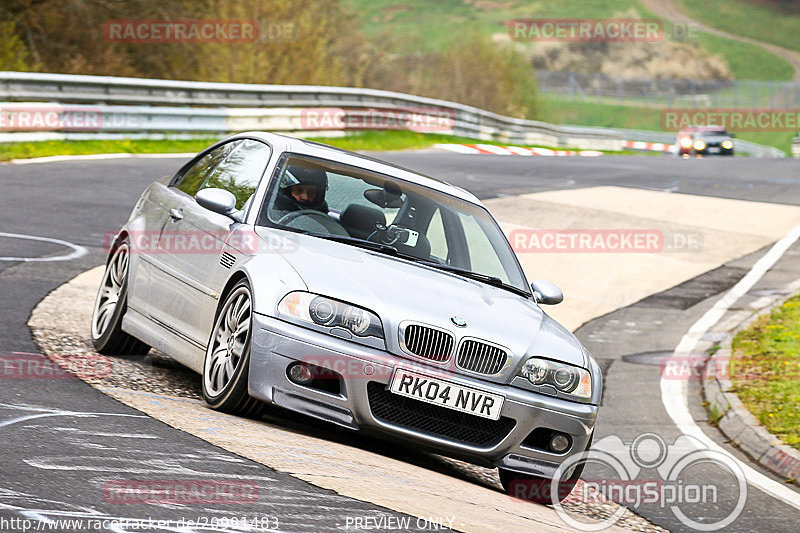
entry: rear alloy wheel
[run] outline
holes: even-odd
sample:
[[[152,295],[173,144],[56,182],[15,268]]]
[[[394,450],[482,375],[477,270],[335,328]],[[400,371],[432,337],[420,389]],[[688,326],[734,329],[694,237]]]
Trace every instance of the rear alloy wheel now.
[[[150,349],[148,345],[125,332],[121,328],[122,320],[127,307],[127,287],[130,258],[130,248],[127,240],[117,244],[106,267],[94,306],[91,322],[91,338],[93,346],[98,353],[109,355],[132,355],[143,356],[147,354]]]
[[[264,403],[249,396],[247,384],[249,369],[251,345],[252,301],[249,283],[244,278],[230,291],[222,303],[213,327],[205,357],[202,385],[204,397],[208,405],[213,409],[249,417],[260,417],[265,407]]]

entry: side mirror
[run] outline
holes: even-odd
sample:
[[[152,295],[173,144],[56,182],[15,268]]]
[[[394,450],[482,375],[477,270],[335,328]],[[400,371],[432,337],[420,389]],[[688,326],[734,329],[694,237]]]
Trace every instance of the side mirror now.
[[[235,196],[230,192],[226,190],[218,188],[207,188],[200,191],[194,196],[199,205],[211,211],[234,218],[236,202]]]
[[[537,303],[547,305],[554,305],[563,301],[563,293],[556,285],[546,280],[538,279],[531,283],[534,298]]]

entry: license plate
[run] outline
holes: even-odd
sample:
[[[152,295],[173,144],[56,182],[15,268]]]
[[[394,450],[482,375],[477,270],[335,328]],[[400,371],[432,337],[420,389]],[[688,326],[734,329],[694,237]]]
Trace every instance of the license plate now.
[[[718,153],[720,152],[720,148],[718,147],[709,147],[708,150],[709,153]]]
[[[505,398],[500,395],[492,394],[459,385],[425,375],[402,369],[397,369],[390,385],[390,391],[396,394],[451,409],[498,421]]]

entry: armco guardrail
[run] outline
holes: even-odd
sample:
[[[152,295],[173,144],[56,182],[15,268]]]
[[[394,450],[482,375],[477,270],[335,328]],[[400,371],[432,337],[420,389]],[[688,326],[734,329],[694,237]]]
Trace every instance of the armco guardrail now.
[[[393,110],[436,118],[449,118],[448,126],[435,131],[487,140],[584,149],[620,150],[625,140],[642,140],[654,142],[673,142],[675,136],[661,132],[637,132],[637,139],[622,130],[573,126],[559,126],[537,121],[512,118],[458,103],[381,90],[320,86],[238,84],[19,72],[0,72],[0,102],[4,109],[46,102],[56,106],[68,104],[69,109],[88,111],[90,107],[103,118],[100,122],[78,131],[106,134],[145,132],[200,132],[223,133],[256,129],[292,132],[325,130],[304,124],[303,110],[326,108],[348,124],[363,124],[363,114],[378,110]],[[740,151],[762,156],[784,157],[780,150],[745,145],[740,141]],[[45,125],[39,129],[25,129],[29,138],[32,132],[77,131]],[[15,134],[5,133],[1,140],[12,141]]]

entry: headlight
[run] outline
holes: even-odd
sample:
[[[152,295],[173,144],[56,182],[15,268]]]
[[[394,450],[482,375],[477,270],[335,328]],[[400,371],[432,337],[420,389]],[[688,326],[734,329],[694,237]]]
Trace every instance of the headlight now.
[[[705,149],[706,144],[702,141],[698,140],[693,143],[694,150],[701,150]]]
[[[278,305],[278,312],[282,315],[322,327],[341,327],[360,337],[375,337],[384,339],[382,324],[378,316],[367,310],[347,303],[306,292],[297,291],[287,294]]]
[[[682,146],[685,148],[690,148],[692,144],[692,142],[691,138],[685,137],[680,140],[681,147]]]
[[[731,149],[733,148],[733,144],[732,141],[728,140],[726,140],[722,142],[722,147],[725,149]]]
[[[525,362],[519,374],[526,378],[534,385],[551,385],[561,392],[573,395],[577,397],[587,399],[591,397],[592,391],[591,374],[585,369],[549,360],[534,357]]]

